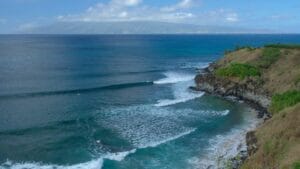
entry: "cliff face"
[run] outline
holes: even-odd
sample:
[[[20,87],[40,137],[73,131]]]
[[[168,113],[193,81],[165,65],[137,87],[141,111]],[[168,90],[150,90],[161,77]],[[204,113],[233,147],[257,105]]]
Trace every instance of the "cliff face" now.
[[[229,78],[223,78],[215,76],[212,70],[214,69],[211,69],[206,72],[202,74],[197,75],[195,79],[196,83],[196,89],[199,90],[204,91],[208,93],[221,95],[224,96],[234,96],[240,99],[245,100],[251,103],[255,104],[260,107],[261,111],[263,110],[266,111],[266,109],[270,106],[271,100],[269,93],[263,90],[262,85],[257,80],[250,78],[248,78],[242,81],[236,81]]]
[[[208,93],[224,96],[234,96],[247,102],[259,110],[258,118],[267,115],[266,122],[255,131],[249,132],[246,136],[248,151],[248,157],[240,168],[253,169],[281,169],[283,168],[300,169],[300,121],[299,117],[300,95],[300,46],[275,45],[261,48],[250,48],[252,47],[243,48],[227,53],[223,58],[212,64],[202,73],[195,77],[196,86],[193,89],[204,91]],[[279,103],[284,105],[282,108],[272,112],[272,106],[278,106]],[[281,93],[284,97],[276,100],[273,96],[280,95]]]

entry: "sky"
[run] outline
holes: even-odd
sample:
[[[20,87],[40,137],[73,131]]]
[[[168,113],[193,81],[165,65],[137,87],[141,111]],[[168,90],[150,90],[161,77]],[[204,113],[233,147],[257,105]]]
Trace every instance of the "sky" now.
[[[209,26],[226,26],[247,28],[272,30],[283,33],[300,33],[300,0],[0,0],[0,33],[11,33],[58,22],[106,22],[111,21],[115,22],[128,21],[154,21],[193,24]]]

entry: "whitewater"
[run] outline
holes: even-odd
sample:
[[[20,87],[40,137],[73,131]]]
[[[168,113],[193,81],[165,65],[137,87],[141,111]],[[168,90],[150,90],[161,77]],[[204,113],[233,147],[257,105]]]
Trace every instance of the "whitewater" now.
[[[131,116],[137,117],[137,114],[132,115],[132,111],[137,111],[144,112],[145,109],[149,115],[149,113],[158,117],[163,117],[176,118],[176,122],[180,120],[180,116],[175,117],[180,113],[181,115],[185,113],[190,114],[194,113],[194,110],[190,110],[188,109],[183,112],[171,112],[167,109],[161,111],[164,107],[184,103],[191,100],[202,97],[205,93],[201,92],[197,92],[189,90],[189,86],[193,85],[194,74],[179,73],[174,71],[170,71],[163,73],[165,77],[153,82],[154,85],[162,85],[171,84],[173,99],[164,99],[158,100],[156,104],[152,105],[136,106],[112,110],[109,115],[113,120],[112,121],[120,125],[115,129],[120,130],[120,135],[124,135],[124,137],[128,137],[128,140],[133,140],[132,143],[136,147],[130,150],[112,153],[107,153],[98,158],[96,158],[90,161],[73,165],[65,165],[45,164],[37,162],[26,162],[18,163],[8,160],[0,166],[1,169],[9,168],[12,169],[83,169],[89,168],[90,169],[101,169],[103,165],[104,160],[122,161],[129,155],[133,154],[137,151],[141,149],[154,148],[166,143],[180,138],[195,132],[198,128],[178,128],[178,133],[170,135],[168,134],[158,138],[138,138],[142,135],[137,136],[130,132],[129,136],[123,133],[129,133],[125,131],[135,130],[131,132],[145,132],[147,135],[149,131],[143,131],[143,128],[134,129],[129,126],[121,125],[125,121],[119,120],[123,118],[127,119]],[[209,144],[213,145],[207,149],[208,153],[201,158],[195,157],[188,161],[197,168],[197,166],[204,169],[206,167],[219,165],[218,157],[222,156],[227,158],[232,157],[240,151],[237,147],[243,144],[244,140],[234,138],[246,133],[247,130],[241,127],[240,129],[234,129],[227,134],[223,135],[219,135],[214,138],[210,139]],[[203,111],[200,115],[207,116],[225,116],[229,114],[230,110],[224,110],[222,111]],[[130,114],[125,114],[126,117],[120,116],[115,117],[111,114],[118,112],[130,112]],[[228,145],[224,140],[228,140],[233,145]],[[251,122],[252,129],[255,123]],[[133,120],[131,124],[136,124]],[[97,140],[98,144],[101,140]],[[156,128],[162,126],[157,126]],[[108,126],[112,123],[109,123]]]
[[[255,114],[245,103],[230,99],[217,97],[206,93],[193,91],[189,87],[195,85],[194,78],[197,73],[203,73],[204,68],[221,57],[226,50],[234,49],[236,44],[256,46],[267,43],[276,42],[295,42],[295,36],[281,35],[144,35],[91,35],[87,36],[79,35],[9,35],[0,37],[0,63],[1,77],[0,90],[0,169],[83,169],[185,169],[220,168],[226,159],[232,157],[240,151],[245,149],[245,141],[243,135],[257,125],[257,120]]]

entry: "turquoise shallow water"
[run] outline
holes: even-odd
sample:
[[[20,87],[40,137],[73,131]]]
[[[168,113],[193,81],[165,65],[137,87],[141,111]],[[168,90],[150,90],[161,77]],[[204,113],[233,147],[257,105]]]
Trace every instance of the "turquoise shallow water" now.
[[[0,168],[33,168],[63,168],[76,169],[80,168],[95,169],[160,169],[205,168],[209,166],[217,168],[220,155],[225,158],[233,156],[239,150],[245,148],[240,146],[244,142],[242,135],[256,124],[255,114],[248,112],[249,108],[242,103],[226,100],[199,92],[190,91],[188,87],[194,85],[193,79],[199,68],[204,68],[209,63],[219,58],[226,49],[234,48],[235,45],[253,45],[258,46],[265,43],[286,42],[295,43],[300,41],[300,35],[158,35],[127,35],[91,35],[87,36],[71,35],[38,35],[34,36],[16,35],[0,35],[0,44]]]

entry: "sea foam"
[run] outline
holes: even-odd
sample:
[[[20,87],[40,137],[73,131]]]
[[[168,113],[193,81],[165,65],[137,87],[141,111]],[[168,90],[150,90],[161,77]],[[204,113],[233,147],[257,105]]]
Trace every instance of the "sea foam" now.
[[[184,102],[198,98],[204,95],[204,92],[194,92],[188,89],[190,85],[191,86],[194,85],[194,80],[193,82],[194,76],[194,75],[189,74],[185,74],[173,72],[168,72],[164,74],[168,77],[157,81],[153,83],[156,84],[161,84],[172,83],[171,87],[173,96],[175,98],[171,99],[164,99],[158,100],[155,106],[159,107],[172,105]]]
[[[180,67],[180,68],[185,69],[192,69],[190,68],[197,69],[204,69],[208,67],[210,63],[211,62],[195,62],[197,63],[193,62],[188,62],[186,63],[181,66]]]
[[[238,155],[238,153],[242,151],[246,151],[247,148],[246,143],[245,136],[247,132],[256,128],[256,127],[260,122],[251,114],[255,114],[250,112],[249,113],[250,115],[247,120],[242,126],[238,126],[235,128],[224,134],[220,134],[210,139],[209,138],[208,145],[209,145],[206,149],[204,154],[201,156],[196,157],[189,159],[189,163],[190,163],[198,169],[205,169],[209,168],[213,169],[224,168],[226,165],[227,160],[232,158]],[[225,114],[229,113],[229,111],[222,111],[224,112],[220,114],[226,115]]]
[[[117,161],[122,161],[127,155],[135,153],[138,149],[143,149],[147,148],[156,147],[160,145],[179,138],[189,134],[195,131],[197,129],[195,128],[194,128],[174,136],[158,142],[153,142],[142,146],[136,149],[133,149],[129,151],[120,152],[114,153],[109,153],[100,158],[83,163],[72,165],[65,165],[67,166],[50,164],[34,163],[29,163],[31,162],[23,163],[14,163],[10,161],[5,162],[4,164],[0,165],[0,169],[8,169],[6,168],[13,169],[101,169],[103,165],[103,160],[106,159]]]
[[[189,96],[181,98],[177,98],[172,100],[170,99],[166,99],[158,100],[158,102],[159,103],[155,104],[155,106],[160,107],[172,105],[180,103],[187,102],[187,101],[195,99],[200,97],[204,95],[204,93],[200,92],[202,93],[196,94],[192,94]]]
[[[175,72],[165,72],[164,74],[165,78],[160,79],[156,81],[154,81],[154,84],[169,84],[181,82],[185,81],[189,81],[193,79],[194,79],[194,75],[190,74],[187,74]]]
[[[197,130],[195,129],[197,128],[192,128],[184,132],[174,136],[167,138],[167,139],[156,142],[153,142],[146,145],[140,147],[140,149],[142,149],[152,147],[156,147],[162,144],[175,140],[182,137],[186,135],[188,135]]]
[[[103,159],[101,158],[93,160],[87,162],[78,164],[65,166],[61,165],[56,165],[37,163],[29,163],[31,162],[23,163],[14,163],[10,161],[5,162],[4,164],[0,165],[0,169],[101,169],[103,164]]]

